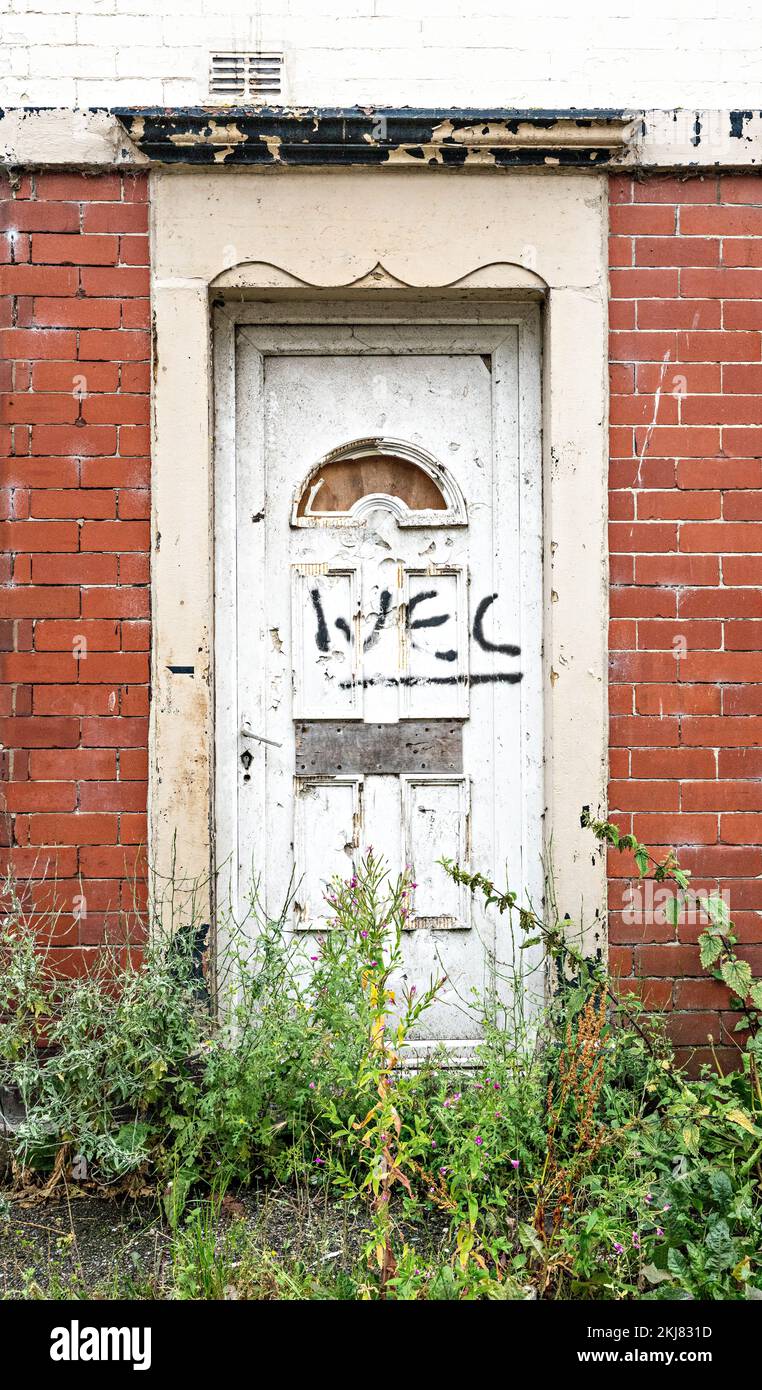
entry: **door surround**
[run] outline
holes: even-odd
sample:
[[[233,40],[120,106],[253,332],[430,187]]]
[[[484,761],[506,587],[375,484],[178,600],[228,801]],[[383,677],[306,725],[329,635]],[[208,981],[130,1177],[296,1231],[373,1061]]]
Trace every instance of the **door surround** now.
[[[426,322],[461,315],[466,322],[509,321],[517,300],[543,303],[544,734],[546,839],[551,837],[559,907],[575,921],[586,918],[589,945],[605,945],[605,878],[578,823],[581,801],[604,802],[607,770],[606,636],[607,610],[606,180],[603,176],[557,172],[402,170],[286,170],[152,172],[152,282],[155,338],[152,488],[153,689],[149,784],[149,855],[156,896],[166,901],[168,877],[174,872],[177,921],[209,910],[215,815],[214,772],[215,514],[220,525],[226,498],[215,492],[215,467],[232,445],[233,419],[223,405],[231,386],[230,324],[243,314],[262,322],[306,311],[325,324],[340,315],[350,322],[370,313],[378,323],[421,314]],[[231,655],[220,639],[217,662]]]

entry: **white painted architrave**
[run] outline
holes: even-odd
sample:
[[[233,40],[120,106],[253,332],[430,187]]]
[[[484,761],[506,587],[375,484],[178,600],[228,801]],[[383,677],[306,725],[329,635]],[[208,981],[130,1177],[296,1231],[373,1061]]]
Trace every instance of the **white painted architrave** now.
[[[429,321],[445,307],[467,321],[504,318],[518,295],[543,299],[543,389],[544,593],[540,603],[545,641],[542,697],[545,733],[544,828],[553,841],[559,909],[592,928],[588,941],[604,947],[605,873],[579,826],[579,803],[603,801],[607,774],[606,644],[607,596],[606,502],[607,428],[606,178],[596,174],[471,173],[466,180],[410,171],[375,177],[373,171],[264,173],[152,172],[152,267],[156,336],[153,456],[153,698],[150,741],[149,852],[161,875],[175,865],[188,883],[208,873],[213,822],[213,603],[217,585],[217,712],[225,715],[224,681],[233,689],[235,655],[225,599],[233,576],[212,569],[212,476],[232,444],[232,300],[259,320],[284,322],[290,303],[309,302],[315,323],[396,320],[422,312]],[[216,487],[217,523],[234,522],[234,498]],[[219,798],[217,833],[229,844],[231,806]],[[313,209],[332,230],[330,241],[311,236]],[[196,679],[173,677],[171,666],[195,660]],[[210,296],[224,303],[212,335]],[[232,750],[222,741],[217,774]],[[210,447],[210,420],[216,420],[216,455]],[[214,405],[212,337],[219,402]]]

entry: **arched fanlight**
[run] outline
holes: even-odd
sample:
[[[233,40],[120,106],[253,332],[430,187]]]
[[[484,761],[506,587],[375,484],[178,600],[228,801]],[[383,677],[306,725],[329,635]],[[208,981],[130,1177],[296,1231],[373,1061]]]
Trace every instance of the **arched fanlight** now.
[[[467,519],[465,503],[459,488],[447,470],[431,455],[417,446],[387,438],[371,438],[352,442],[330,452],[311,471],[295,500],[292,513],[292,526],[355,525],[374,509],[385,508],[395,516],[400,526],[407,527],[466,525]]]

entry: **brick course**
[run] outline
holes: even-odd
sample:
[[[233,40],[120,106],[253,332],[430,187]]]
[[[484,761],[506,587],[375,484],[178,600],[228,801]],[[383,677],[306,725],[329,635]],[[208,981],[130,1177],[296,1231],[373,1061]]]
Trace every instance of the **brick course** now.
[[[63,908],[54,937],[63,967],[80,970],[116,913],[142,905],[146,806],[149,619],[149,413],[150,365],[147,179],[143,174],[26,173],[0,187],[0,371],[2,443],[7,454],[0,508],[3,583],[0,710],[6,790],[5,853],[30,883],[32,905],[42,911],[54,890]],[[762,974],[762,248],[762,181],[758,175],[714,175],[690,177],[611,178],[610,813],[660,851],[675,845],[698,886],[725,888],[747,957]],[[698,925],[628,920],[624,890],[632,865],[615,855],[610,864],[610,954],[612,966],[651,1006],[670,1010],[672,1032],[684,1059],[704,1060],[710,1031],[723,1061],[731,1059],[728,992],[702,975],[695,943]],[[83,890],[89,914],[79,921],[71,906]]]
[[[743,950],[758,974],[762,968],[762,783],[762,703],[758,685],[762,672],[762,285],[762,186],[759,176],[713,175],[693,178],[617,176],[611,180],[611,593],[610,664],[611,778],[608,804],[613,819],[662,851],[674,845],[698,888],[726,889]],[[695,944],[701,923],[672,926],[649,918],[633,923],[622,891],[632,864],[616,855],[610,859],[610,957],[624,984],[671,1011],[669,1027],[682,1057],[693,1067],[710,1058],[705,1039],[711,1033],[723,1064],[734,1058],[728,993],[702,973]]]
[[[53,945],[61,970],[80,971],[104,935],[140,937],[145,890],[143,852],[146,824],[149,610],[149,470],[148,447],[150,373],[147,178],[141,174],[25,173],[0,185],[0,378],[4,468],[0,530],[4,567],[1,710],[5,792],[3,854],[29,882],[25,893],[34,912],[57,907]]]

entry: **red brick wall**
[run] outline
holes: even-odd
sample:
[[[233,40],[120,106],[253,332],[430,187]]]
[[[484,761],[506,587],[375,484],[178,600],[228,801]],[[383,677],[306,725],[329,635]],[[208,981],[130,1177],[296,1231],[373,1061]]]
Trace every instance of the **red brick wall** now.
[[[24,175],[1,187],[0,383],[5,464],[0,525],[4,567],[1,712],[7,813],[2,822],[11,857],[38,909],[54,893],[65,908],[54,933],[63,963],[75,966],[139,899],[145,820],[148,691],[149,325],[146,176],[112,173]],[[611,814],[658,849],[675,845],[700,886],[723,887],[753,968],[762,974],[762,686],[762,181],[756,176],[713,176],[687,179],[615,177],[611,183]],[[680,1046],[705,1058],[708,1031],[727,1048],[727,996],[700,971],[695,943],[699,925],[672,926],[623,911],[629,864],[611,859],[611,960],[616,970],[655,1005],[670,1007],[672,1032]],[[83,892],[87,916],[70,911]]]
[[[611,180],[611,615],[610,644],[611,783],[609,804],[613,819],[659,849],[675,845],[698,886],[722,887],[754,972],[762,972],[762,685],[762,180],[756,176],[712,176],[686,179],[617,177]],[[622,910],[625,862],[611,858],[611,960],[622,975],[656,1004],[672,1008],[671,1031],[679,1045],[707,1059],[707,1033],[727,1047],[735,1017],[727,1013],[728,993],[701,972],[695,942],[701,924],[633,923]]]
[[[4,585],[0,631],[5,796],[4,851],[28,885],[27,903],[40,911],[55,901],[62,910],[53,933],[61,968],[78,969],[104,934],[136,933],[134,905],[142,903],[141,857],[146,831],[149,610],[149,437],[150,343],[146,176],[108,172],[90,176],[66,173],[23,174],[0,185],[0,372],[3,472],[0,529]]]

